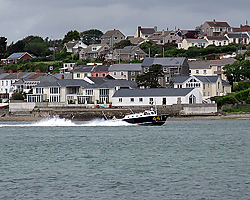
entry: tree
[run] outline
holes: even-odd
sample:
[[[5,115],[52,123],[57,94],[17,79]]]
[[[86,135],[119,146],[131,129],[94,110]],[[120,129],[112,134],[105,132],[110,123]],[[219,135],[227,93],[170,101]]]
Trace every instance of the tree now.
[[[150,56],[155,56],[157,54],[161,54],[162,52],[162,47],[158,46],[159,45],[154,45],[152,42],[148,41],[149,42],[145,42],[140,45],[140,47],[144,52],[148,54],[150,53]]]
[[[80,40],[80,35],[78,31],[76,30],[73,31],[74,30],[69,31],[64,37],[63,42],[62,40],[63,44],[73,40],[78,41],[76,40]]]
[[[90,29],[92,30],[87,30],[80,33],[80,36],[83,42],[88,45],[92,44],[96,44],[101,43],[101,37],[103,34],[103,32],[99,30],[95,29]]]
[[[229,65],[225,65],[223,68],[225,72],[224,73],[228,80],[231,85],[233,85],[234,82],[239,82],[250,78],[250,61],[248,60],[243,60],[239,61],[240,60],[236,61],[233,64]]]
[[[7,38],[5,37],[0,37],[0,59],[4,58],[5,52],[6,54],[7,42]]]
[[[159,83],[159,79],[160,77],[164,77],[163,68],[162,70],[162,65],[157,64],[153,64],[149,69],[149,72],[146,73],[141,75],[138,75],[136,81],[139,87],[140,86],[144,86],[146,89],[147,87],[154,88],[158,88],[162,86]]]
[[[123,40],[118,43],[115,43],[114,46],[115,49],[122,49],[127,46],[132,46],[132,44],[130,40]]]

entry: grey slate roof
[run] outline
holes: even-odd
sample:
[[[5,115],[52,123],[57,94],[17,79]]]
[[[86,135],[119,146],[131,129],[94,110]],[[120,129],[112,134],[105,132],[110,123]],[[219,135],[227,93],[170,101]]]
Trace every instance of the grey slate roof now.
[[[227,40],[229,39],[225,36],[206,36],[208,40]]]
[[[85,87],[88,88],[95,88],[106,89],[110,88],[112,89],[116,87],[116,86],[125,87],[136,88],[137,86],[137,85],[134,81],[122,80],[112,80],[104,79],[104,83],[103,81],[102,83],[93,85],[94,84],[89,84],[89,85]]]
[[[189,69],[210,69],[210,60],[199,60],[195,61],[188,61],[189,67]]]
[[[201,81],[201,82],[206,83],[214,83],[218,80],[219,76],[198,76],[194,75],[193,77],[195,77]],[[175,83],[182,83],[184,82],[192,76],[178,76],[176,77],[175,78]]]
[[[78,65],[77,68],[74,69],[74,72],[92,72],[94,66],[90,65]]]
[[[227,64],[232,64],[236,61],[238,61],[236,59],[232,58],[224,58],[226,59],[216,60],[211,60],[210,62],[211,66],[223,66]]]
[[[189,43],[208,43],[208,41],[204,39],[187,39],[185,40]]]
[[[163,66],[179,66],[183,64],[186,58],[182,57],[173,57],[175,58],[170,57],[167,57],[163,58],[146,58],[144,59],[142,65],[140,66],[145,67],[149,67],[153,65],[154,64],[159,64]]]
[[[193,90],[195,88],[173,88],[169,89],[163,88],[154,88],[150,89],[121,89],[115,92],[116,93],[112,96],[115,97],[143,97],[164,96],[185,96]]]
[[[229,38],[249,38],[247,34],[243,33],[239,34],[240,33],[231,33],[227,34]]]
[[[108,71],[110,72],[113,71],[141,71],[141,63],[139,64],[114,64],[110,66]]]

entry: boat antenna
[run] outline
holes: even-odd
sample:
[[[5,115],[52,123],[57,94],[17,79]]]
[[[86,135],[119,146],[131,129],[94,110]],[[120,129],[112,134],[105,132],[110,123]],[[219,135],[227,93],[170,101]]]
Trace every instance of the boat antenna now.
[[[155,111],[157,115],[157,110],[156,99],[155,100]]]
[[[104,112],[102,110],[102,113],[106,120],[108,120],[108,119]]]

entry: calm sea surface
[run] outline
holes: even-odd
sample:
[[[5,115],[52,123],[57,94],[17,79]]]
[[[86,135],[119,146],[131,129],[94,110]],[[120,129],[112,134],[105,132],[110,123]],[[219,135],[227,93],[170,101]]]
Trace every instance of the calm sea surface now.
[[[73,122],[61,119],[54,118],[40,122],[0,122],[0,199],[116,199],[203,199],[250,199],[250,125],[249,120],[199,121],[167,121],[164,126],[158,127],[129,126],[125,123],[96,121],[88,122]]]

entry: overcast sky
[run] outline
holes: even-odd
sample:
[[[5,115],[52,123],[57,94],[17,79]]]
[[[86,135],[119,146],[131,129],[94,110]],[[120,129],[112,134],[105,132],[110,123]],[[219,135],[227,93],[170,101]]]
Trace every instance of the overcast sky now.
[[[157,0],[73,0],[0,0],[0,36],[8,37],[8,44],[22,39],[30,35],[40,36],[44,38],[47,37],[54,39],[63,39],[65,34],[71,30],[76,30],[80,32],[91,29],[99,29],[105,33],[107,30],[118,29],[126,35],[134,35],[138,26],[147,27],[152,27],[157,26],[159,30],[165,29],[174,30],[175,28],[186,29],[193,29],[207,21],[211,21],[214,19],[217,21],[227,21],[231,27],[239,27],[241,24],[246,25],[246,20],[250,23],[250,11],[249,13],[250,4],[249,0],[242,0],[238,1],[232,0]]]

